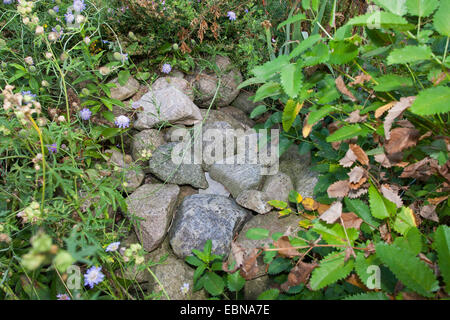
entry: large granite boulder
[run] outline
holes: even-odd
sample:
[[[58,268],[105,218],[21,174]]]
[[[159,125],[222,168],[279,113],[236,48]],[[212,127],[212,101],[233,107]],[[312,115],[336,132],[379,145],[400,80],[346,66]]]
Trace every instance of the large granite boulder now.
[[[212,252],[221,255],[228,255],[233,237],[252,216],[249,211],[239,206],[231,199],[223,196],[215,195],[198,194],[186,197],[178,209],[175,216],[174,222],[169,233],[170,243],[174,252],[178,257],[183,258],[192,254],[192,249],[202,250],[207,240],[212,240]]]
[[[154,91],[166,88],[171,86],[181,91],[186,95],[193,101],[194,99],[194,93],[192,88],[189,82],[188,81],[181,78],[175,77],[161,77],[163,78],[159,78],[153,83],[152,88]]]
[[[162,242],[172,221],[175,206],[180,190],[178,186],[169,184],[149,184],[141,186],[126,199],[129,212],[129,216],[133,221],[136,233],[140,240],[145,250],[151,251],[158,247]]]

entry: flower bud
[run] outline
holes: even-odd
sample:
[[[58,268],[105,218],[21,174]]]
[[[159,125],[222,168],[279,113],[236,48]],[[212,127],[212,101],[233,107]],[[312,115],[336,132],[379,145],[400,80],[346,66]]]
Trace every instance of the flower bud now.
[[[44,33],[44,28],[41,26],[37,26],[35,32],[37,35],[40,35]]]
[[[43,87],[48,87],[49,85],[48,81],[44,80],[43,81],[42,79],[41,84]]]
[[[179,48],[178,44],[176,42],[175,45],[174,43],[172,47],[173,49],[174,50],[178,50]]]
[[[59,252],[54,259],[53,262],[58,271],[64,273],[75,261],[75,260],[70,253],[64,250],[60,250]]]
[[[99,70],[100,74],[105,76],[109,74],[111,71],[109,67],[103,66],[99,68]]]
[[[63,52],[60,56],[60,60],[64,62],[66,60],[70,57],[69,56],[66,52]]]
[[[47,52],[46,51],[45,56],[47,59],[51,59],[53,56],[51,52]]]
[[[27,56],[24,60],[26,64],[27,63],[29,65],[33,65],[33,60],[31,56]]]
[[[113,57],[114,59],[118,61],[122,61],[123,57],[122,59],[122,54],[119,52],[114,52]]]

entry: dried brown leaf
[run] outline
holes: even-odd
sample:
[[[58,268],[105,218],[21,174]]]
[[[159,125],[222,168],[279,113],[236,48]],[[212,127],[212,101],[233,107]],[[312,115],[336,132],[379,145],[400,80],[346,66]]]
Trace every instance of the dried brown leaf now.
[[[386,143],[384,147],[388,155],[397,153],[416,145],[418,140],[420,136],[419,131],[415,129],[405,128],[396,128],[391,131],[390,139]]]
[[[358,217],[355,213],[351,212],[347,213],[342,213],[341,218],[342,219],[341,223],[343,223],[344,227],[347,228],[354,228],[358,230],[359,230],[361,225],[363,221],[362,219]]]
[[[409,96],[411,97],[402,98],[389,110],[388,114],[385,119],[384,124],[384,126],[385,136],[388,141],[390,138],[390,131],[392,127],[394,120],[398,118],[407,108],[409,108],[414,101],[416,97],[414,96]]]
[[[349,174],[348,173],[350,183],[354,183],[354,184],[358,183],[366,176],[366,172],[362,167],[356,166],[351,170]]]
[[[322,214],[319,219],[324,221],[329,224],[335,223],[341,216],[342,212],[342,203],[340,202],[334,202],[329,209]]]
[[[350,90],[347,88],[343,79],[342,76],[339,76],[335,81],[336,86],[339,91],[343,94],[350,98],[351,101],[356,102],[357,100]]]
[[[315,262],[311,263],[306,263],[302,261],[301,261],[293,268],[292,268],[288,276],[288,280],[287,283],[289,287],[296,286],[302,284],[306,284],[312,272],[318,265],[319,264]]]
[[[378,118],[382,116],[386,111],[390,109],[398,102],[395,101],[393,101],[389,103],[385,105],[384,105],[376,110],[375,113],[375,118]]]
[[[380,226],[379,229],[381,237],[385,242],[389,244],[392,243],[392,236],[390,232],[389,231],[387,224],[384,224]]]
[[[437,198],[431,198],[427,199],[430,204],[433,205],[437,205],[444,201],[444,200],[448,199],[449,195],[445,195],[447,196],[435,197]]]
[[[403,206],[403,203],[400,197],[397,192],[393,191],[389,185],[384,184],[384,185],[381,186],[381,191],[384,197],[395,204],[397,208],[399,208]]]
[[[369,159],[367,155],[363,149],[357,145],[355,144],[350,144],[349,147],[353,152],[360,163],[367,166],[369,163]]]
[[[278,252],[281,256],[290,258],[301,255],[291,244],[288,236],[283,236],[278,239],[278,240],[274,242],[275,247],[281,249]]]
[[[354,81],[349,84],[350,87],[352,87],[356,85],[363,84],[366,82],[367,82],[371,81],[372,77],[368,74],[367,74],[362,73],[357,76],[356,76]]]
[[[258,275],[258,270],[259,270],[258,266],[257,259],[259,255],[259,249],[255,248],[254,248],[251,254],[247,256],[244,260],[243,264],[240,271],[241,276],[245,278],[246,280],[250,280],[254,278]]]
[[[385,153],[381,153],[383,154],[378,154],[374,156],[375,161],[381,164],[381,166],[385,168],[389,168],[392,167],[392,163],[390,161],[387,157]]]
[[[348,118],[344,120],[345,122],[352,123],[356,123],[363,122],[367,120],[367,115],[361,116],[360,114],[360,110],[356,110],[352,112],[351,112]]]
[[[363,186],[359,189],[355,190],[350,190],[348,196],[348,197],[352,199],[358,198],[363,195],[367,193],[368,191],[368,186]]]
[[[427,157],[413,164],[409,165],[405,168],[400,176],[400,178],[415,178],[423,181],[428,179],[433,173],[432,169],[430,165],[430,161],[431,159]]]
[[[322,214],[329,209],[331,205],[330,205],[319,203],[319,207],[317,209],[318,213],[321,214]]]
[[[437,206],[435,205],[426,205],[419,211],[420,216],[426,219],[439,223],[439,219],[437,215],[435,210]]]
[[[327,192],[329,198],[342,198],[346,196],[348,194],[349,190],[349,181],[347,180],[342,180],[336,182],[332,184],[328,187]]]
[[[319,207],[319,203],[314,200],[315,199],[309,198],[305,198],[304,200],[303,198],[302,204],[305,209],[305,210],[312,211],[317,210]]]
[[[351,167],[353,164],[357,159],[357,157],[351,149],[352,148],[349,148],[345,156],[338,162],[344,167]]]

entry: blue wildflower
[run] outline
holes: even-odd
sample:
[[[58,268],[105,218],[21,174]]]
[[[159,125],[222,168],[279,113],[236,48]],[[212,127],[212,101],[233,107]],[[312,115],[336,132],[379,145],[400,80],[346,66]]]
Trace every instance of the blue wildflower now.
[[[101,269],[103,268],[94,266],[87,270],[87,271],[85,275],[84,274],[85,281],[83,285],[88,286],[92,289],[96,284],[98,284],[104,280],[104,275],[101,271]]]

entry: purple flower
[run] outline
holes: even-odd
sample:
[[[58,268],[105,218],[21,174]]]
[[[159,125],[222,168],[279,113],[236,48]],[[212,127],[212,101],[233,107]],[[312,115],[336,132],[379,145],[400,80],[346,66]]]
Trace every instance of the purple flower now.
[[[85,108],[81,110],[79,114],[81,119],[86,121],[89,120],[92,114],[92,112],[87,108]]]
[[[6,4],[12,4],[14,0],[3,0],[3,3]]]
[[[83,11],[86,7],[85,3],[84,5],[84,0],[74,0],[73,3],[73,7],[75,11],[79,13]]]
[[[230,21],[232,21],[236,20],[236,15],[233,11],[229,11],[228,13],[227,11],[227,15]]]
[[[172,68],[170,64],[167,63],[163,65],[161,70],[162,72],[167,74],[171,72]]]
[[[104,277],[104,275],[101,271],[101,269],[103,268],[94,266],[87,270],[87,271],[85,275],[84,276],[85,281],[84,284],[85,286],[89,286],[91,289],[97,284],[103,281]]]
[[[75,19],[75,17],[72,12],[68,12],[64,15],[65,17],[66,23],[69,24],[73,23]]]
[[[58,299],[59,300],[71,300],[69,296],[66,294],[59,294],[56,296]]]
[[[137,102],[132,102],[131,107],[134,109],[138,109],[140,106],[141,105]]]
[[[55,12],[59,12],[59,6],[54,6],[53,9]]]
[[[56,153],[57,151],[57,144],[55,143],[51,145],[47,145],[47,147],[48,151],[52,153]]]
[[[123,115],[121,115],[115,118],[115,123],[118,127],[123,129],[129,127],[130,121],[131,120],[127,117]]]
[[[110,252],[117,251],[119,247],[120,243],[121,242],[114,242],[110,244],[106,247],[105,251],[107,252]]]

